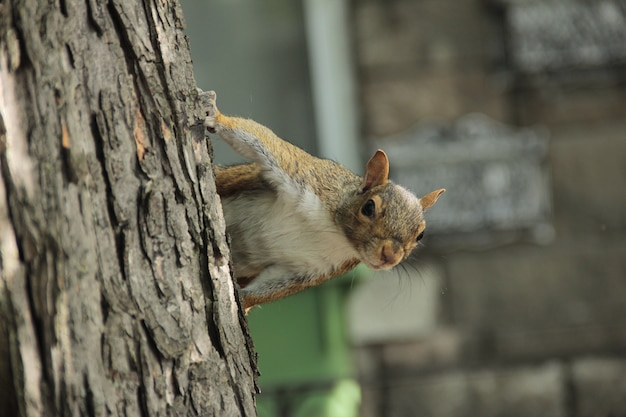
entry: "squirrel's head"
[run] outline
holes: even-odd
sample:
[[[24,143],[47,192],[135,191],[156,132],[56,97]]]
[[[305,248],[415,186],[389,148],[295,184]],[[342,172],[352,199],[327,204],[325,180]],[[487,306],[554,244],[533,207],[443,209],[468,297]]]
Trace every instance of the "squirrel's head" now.
[[[343,227],[346,235],[357,251],[361,261],[371,268],[377,270],[391,268],[407,258],[423,236],[425,227],[424,211],[433,205],[445,190],[439,189],[419,198],[404,188],[389,181],[389,161],[383,150],[378,150],[367,164],[365,175],[356,194],[349,199],[340,214],[339,222]]]

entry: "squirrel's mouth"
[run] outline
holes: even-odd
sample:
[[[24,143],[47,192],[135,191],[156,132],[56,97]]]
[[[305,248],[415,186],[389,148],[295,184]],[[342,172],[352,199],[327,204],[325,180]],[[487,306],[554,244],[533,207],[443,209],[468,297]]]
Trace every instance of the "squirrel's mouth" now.
[[[379,270],[388,270],[392,268],[398,264],[398,262],[388,262],[379,259],[378,262],[374,263],[366,260],[364,262],[370,269],[378,271]]]

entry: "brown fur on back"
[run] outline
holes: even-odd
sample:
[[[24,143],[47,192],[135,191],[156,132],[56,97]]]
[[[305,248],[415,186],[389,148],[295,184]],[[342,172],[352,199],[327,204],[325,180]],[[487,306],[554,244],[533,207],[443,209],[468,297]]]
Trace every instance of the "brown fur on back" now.
[[[222,198],[234,196],[244,191],[267,190],[268,186],[260,175],[261,171],[258,165],[254,163],[249,163],[240,165],[226,166],[215,166],[215,172],[217,192]]]

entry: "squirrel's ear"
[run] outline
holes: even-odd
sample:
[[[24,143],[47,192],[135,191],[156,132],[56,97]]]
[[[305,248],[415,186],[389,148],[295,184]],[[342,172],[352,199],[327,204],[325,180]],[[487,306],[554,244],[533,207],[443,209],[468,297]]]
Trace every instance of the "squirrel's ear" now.
[[[365,191],[375,186],[385,184],[388,182],[389,166],[389,162],[386,153],[379,149],[367,163],[365,175],[361,187],[361,192]]]
[[[444,189],[438,189],[440,190],[433,191],[422,197],[420,200],[423,210],[425,210],[434,205],[442,193],[443,194],[446,190]]]

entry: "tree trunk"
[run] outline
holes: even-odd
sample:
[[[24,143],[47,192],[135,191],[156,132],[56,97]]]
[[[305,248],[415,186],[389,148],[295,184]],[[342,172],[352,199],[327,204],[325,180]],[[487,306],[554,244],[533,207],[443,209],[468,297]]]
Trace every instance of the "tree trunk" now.
[[[211,149],[202,126],[203,111],[195,84],[181,9],[177,1],[97,0],[6,0],[0,6],[0,414],[27,416],[151,416],[164,415],[253,416],[256,385],[256,365],[243,314],[231,279],[224,223],[211,169]]]

